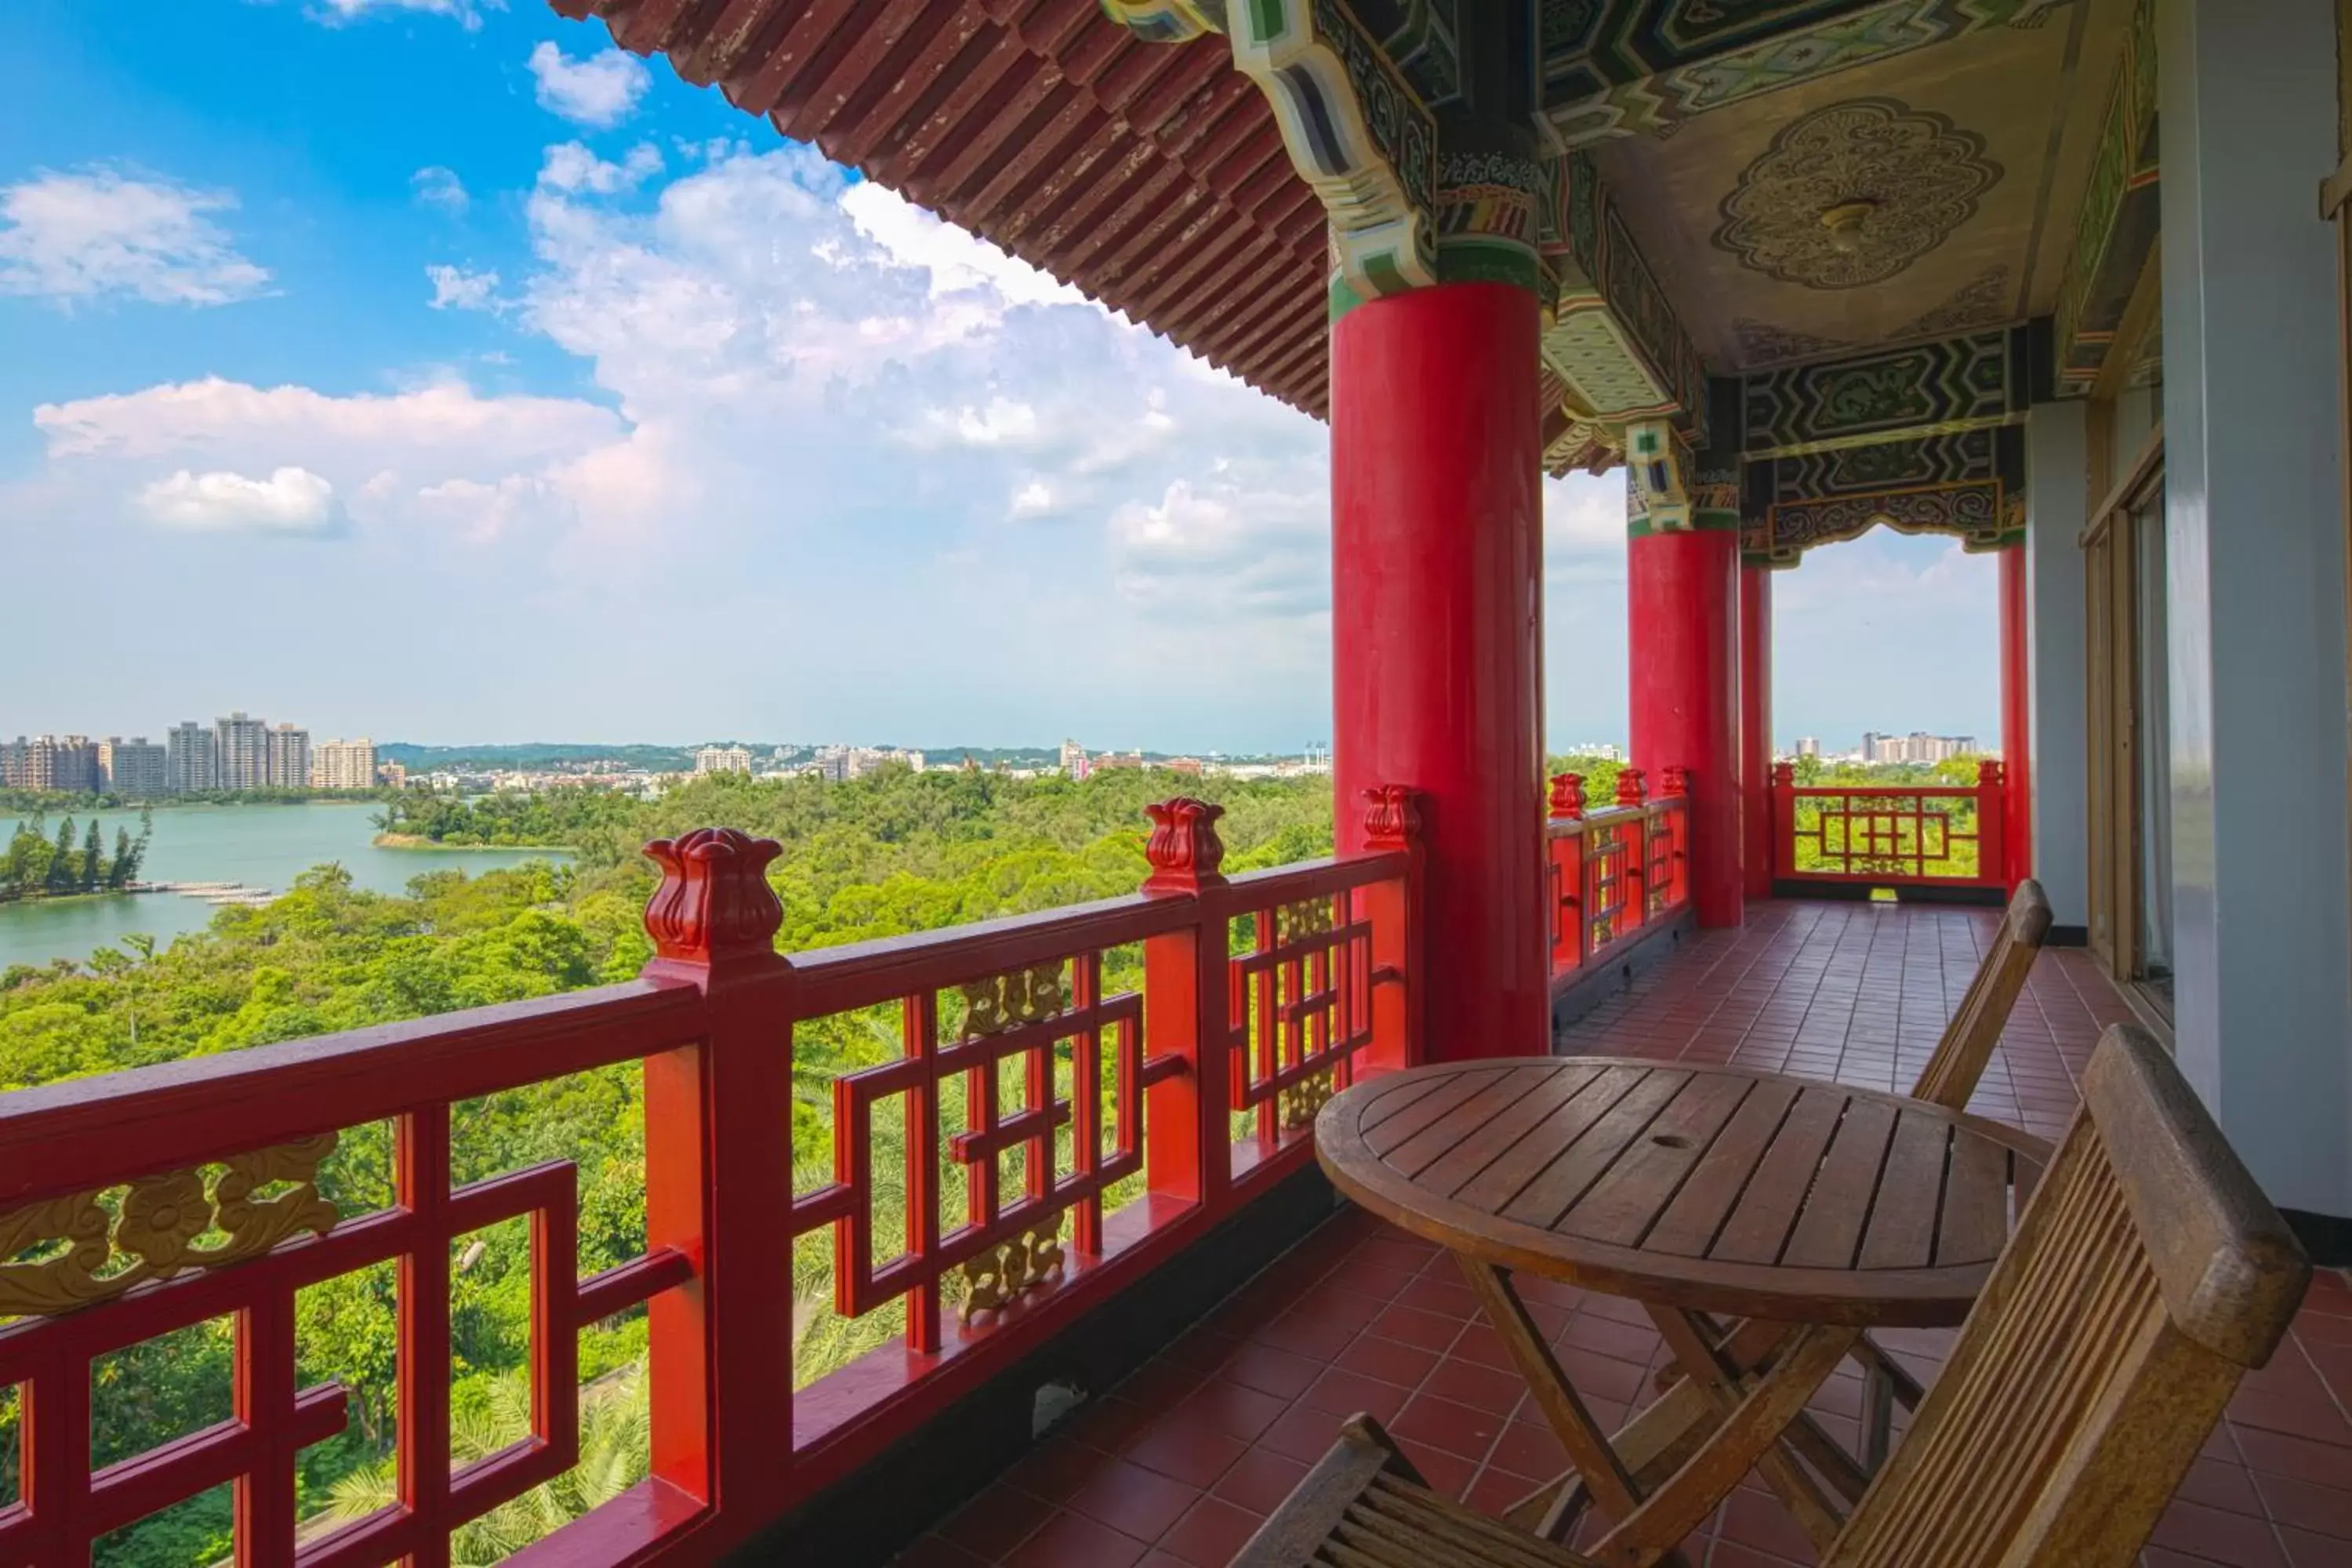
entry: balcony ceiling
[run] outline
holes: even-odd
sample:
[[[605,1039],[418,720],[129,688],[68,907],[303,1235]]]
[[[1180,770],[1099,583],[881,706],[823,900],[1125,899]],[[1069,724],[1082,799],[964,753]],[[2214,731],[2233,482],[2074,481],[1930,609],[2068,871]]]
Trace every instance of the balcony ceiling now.
[[[1663,132],[1591,141],[1590,151],[1702,355],[1717,374],[1857,352],[1886,343],[2011,323],[2053,310],[2130,6],[2129,0],[2074,0],[1937,44],[1821,73],[1665,125]],[[1588,133],[1555,97],[1552,120],[1566,140]],[[1790,4],[1789,12],[1853,8]]]

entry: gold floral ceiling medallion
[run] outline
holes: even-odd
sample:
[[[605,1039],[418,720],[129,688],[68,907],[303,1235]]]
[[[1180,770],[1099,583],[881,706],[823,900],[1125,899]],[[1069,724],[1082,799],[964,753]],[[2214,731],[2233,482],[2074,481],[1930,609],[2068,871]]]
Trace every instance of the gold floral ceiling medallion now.
[[[1941,115],[1885,98],[1864,98],[1829,106],[1790,123],[1744,172],[1719,207],[1723,220],[1712,242],[1756,270],[1780,280],[1822,289],[1860,288],[1892,277],[1942,243],[1975,214],[1979,201],[2004,174],[2001,166],[1985,156],[1984,140]]]

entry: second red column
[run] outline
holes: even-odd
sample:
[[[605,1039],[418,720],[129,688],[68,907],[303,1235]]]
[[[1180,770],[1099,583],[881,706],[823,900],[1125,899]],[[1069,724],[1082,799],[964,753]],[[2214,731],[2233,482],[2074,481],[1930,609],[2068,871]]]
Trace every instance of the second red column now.
[[[1735,527],[1654,531],[1637,527],[1628,543],[1631,762],[1656,780],[1669,765],[1688,769],[1692,794],[1689,879],[1696,918],[1702,926],[1738,926],[1743,920],[1738,650],[1739,537]]]

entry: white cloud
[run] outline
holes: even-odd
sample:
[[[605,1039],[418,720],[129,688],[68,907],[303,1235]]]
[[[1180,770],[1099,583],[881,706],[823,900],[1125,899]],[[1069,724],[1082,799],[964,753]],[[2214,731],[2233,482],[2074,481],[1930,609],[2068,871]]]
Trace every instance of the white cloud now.
[[[536,82],[537,102],[551,112],[579,124],[600,129],[611,128],[630,115],[651,83],[649,74],[641,61],[615,47],[574,61],[551,42],[542,41],[533,48],[528,62]]]
[[[290,384],[268,389],[214,377],[37,407],[33,418],[53,458],[146,459],[184,452],[226,452],[299,443],[383,453],[386,458],[425,452],[530,458],[573,453],[616,435],[622,424],[610,411],[579,400],[516,395],[483,398],[460,382],[442,382],[398,394],[337,396]]]
[[[1042,480],[1030,479],[1014,493],[1009,507],[1009,515],[1015,520],[1046,515],[1053,510],[1055,502],[1051,488]]]
[[[1171,481],[1158,503],[1130,502],[1118,508],[1109,520],[1116,587],[1122,597],[1147,612],[1203,621],[1310,616],[1328,609],[1330,576],[1327,493],[1275,493],[1246,488],[1227,478],[1213,477],[1203,484],[1184,478]]]
[[[1622,469],[1597,476],[1577,472],[1561,479],[1543,479],[1544,560],[1547,583],[1558,587],[1579,584],[1623,582],[1626,574],[1626,479]]]
[[[158,303],[217,305],[253,296],[269,280],[269,273],[237,252],[229,237],[207,214],[236,207],[233,194],[198,189],[159,179],[134,179],[114,170],[96,169],[78,174],[46,173],[0,190],[0,292],[47,297],[64,303],[122,294]]]
[[[412,174],[410,182],[415,199],[425,205],[439,208],[453,215],[463,215],[470,206],[470,196],[457,174],[446,166],[433,165],[420,168]]]
[[[1071,725],[1099,710],[1129,724],[1134,693],[1175,661],[1202,677],[1162,717],[1196,701],[1201,733],[1238,744],[1218,705],[1242,691],[1286,710],[1285,743],[1314,731],[1328,689],[1328,438],[1322,427],[801,147],[720,158],[663,180],[652,149],[614,163],[573,145],[551,149],[526,207],[533,254],[488,290],[516,328],[576,357],[596,398],[498,396],[453,379],[394,392],[346,393],[208,379],[47,405],[37,411],[59,519],[114,503],[180,468],[259,475],[293,464],[329,481],[373,578],[459,595],[487,572],[544,595],[551,625],[583,595],[616,595],[600,624],[656,595],[700,604],[714,658],[807,679],[811,702],[833,701],[835,683],[807,678],[851,638],[870,653],[857,684],[867,698],[932,700],[986,728],[1002,702],[1050,668],[1068,675]],[[869,584],[907,607],[903,635],[873,639]],[[974,606],[989,606],[987,637],[970,637]],[[1213,701],[1221,671],[1239,685]]]
[[[489,310],[497,307],[496,293],[500,279],[496,270],[474,270],[449,265],[428,265],[425,270],[435,290],[428,303],[431,309]]]
[[[837,203],[861,235],[881,247],[896,264],[928,271],[930,291],[935,298],[971,290],[991,289],[1008,304],[1075,304],[1084,302],[1084,294],[971,234],[947,223],[876,183],[861,181],[842,190]]]
[[[603,160],[576,141],[547,148],[538,180],[541,188],[567,194],[609,195],[633,188],[662,171],[663,162],[659,151],[648,142],[633,147],[619,164]]]
[[[135,496],[136,510],[161,526],[191,531],[314,533],[327,530],[335,516],[333,486],[326,479],[299,467],[278,467],[265,480],[229,471],[194,472],[185,468],[144,486]]]
[[[505,10],[504,0],[315,0],[310,15],[331,26],[349,25],[374,14],[413,13],[442,16],[456,20],[468,32],[481,27],[484,11]]]

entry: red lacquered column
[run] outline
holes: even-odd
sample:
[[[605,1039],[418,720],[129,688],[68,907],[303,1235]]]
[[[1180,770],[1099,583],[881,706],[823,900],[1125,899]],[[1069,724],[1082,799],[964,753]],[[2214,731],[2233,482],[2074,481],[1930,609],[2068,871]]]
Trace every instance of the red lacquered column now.
[[[2011,889],[2032,870],[2030,768],[2031,725],[2026,562],[2022,545],[2012,545],[1998,552],[2001,677],[2001,747],[2006,776],[2004,804],[2007,859],[2004,879]]]
[[[1740,569],[1741,866],[1744,895],[1750,900],[1771,897],[1771,816],[1769,793],[1771,761],[1771,573],[1768,568],[1745,566]]]
[[[1541,745],[1538,315],[1533,294],[1506,283],[1444,284],[1360,304],[1334,325],[1332,352],[1334,757],[1339,841],[1343,851],[1364,847],[1363,790],[1397,784],[1416,791],[1425,847],[1421,991],[1425,1060],[1544,1052],[1549,1047]]]
[[[1735,647],[1738,608],[1738,533],[1728,528],[1643,533],[1629,539],[1630,734],[1632,763],[1655,778],[1670,764],[1686,768],[1691,781],[1689,876],[1696,918],[1701,926],[1738,926],[1743,921],[1738,750],[1739,728]]]

